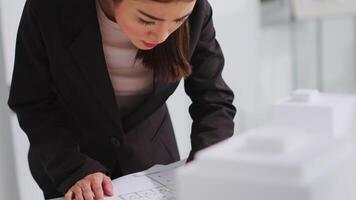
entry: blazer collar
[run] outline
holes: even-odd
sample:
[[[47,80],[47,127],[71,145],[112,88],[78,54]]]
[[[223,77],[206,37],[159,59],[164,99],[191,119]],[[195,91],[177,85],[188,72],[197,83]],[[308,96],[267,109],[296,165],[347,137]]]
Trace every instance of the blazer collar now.
[[[177,87],[179,82],[167,84],[159,81],[154,83],[154,90],[144,103],[131,114],[122,122],[115,98],[114,92],[107,69],[103,51],[101,34],[96,12],[96,7],[95,0],[76,0],[71,7],[66,7],[73,12],[66,12],[67,14],[62,17],[64,28],[63,32],[67,35],[66,40],[70,51],[77,65],[80,69],[84,76],[95,97],[98,98],[103,107],[120,130],[125,133],[147,117],[162,105],[169,96],[169,94],[165,95],[161,95],[161,91]]]

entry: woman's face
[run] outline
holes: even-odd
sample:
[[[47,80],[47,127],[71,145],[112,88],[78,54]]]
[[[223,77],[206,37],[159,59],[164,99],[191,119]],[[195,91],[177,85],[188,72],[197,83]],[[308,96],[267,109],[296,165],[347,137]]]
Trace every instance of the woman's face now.
[[[196,1],[194,0],[189,2],[181,1],[166,3],[162,3],[149,0],[123,0],[115,6],[114,13],[115,20],[134,45],[139,49],[148,50],[165,41],[171,33],[175,31],[188,17],[192,11]]]

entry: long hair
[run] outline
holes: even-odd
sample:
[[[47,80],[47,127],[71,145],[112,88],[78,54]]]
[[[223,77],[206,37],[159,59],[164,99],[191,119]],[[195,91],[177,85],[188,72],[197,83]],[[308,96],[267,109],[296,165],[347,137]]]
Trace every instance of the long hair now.
[[[168,37],[164,42],[149,50],[138,50],[137,54],[136,59],[142,59],[142,64],[146,67],[152,69],[154,72],[155,81],[175,82],[187,77],[191,74],[192,70],[192,66],[190,64],[188,59],[189,55],[189,24],[187,19],[183,24]],[[155,2],[167,3],[175,1],[194,1],[192,0],[150,0]],[[123,0],[113,0],[116,4]]]

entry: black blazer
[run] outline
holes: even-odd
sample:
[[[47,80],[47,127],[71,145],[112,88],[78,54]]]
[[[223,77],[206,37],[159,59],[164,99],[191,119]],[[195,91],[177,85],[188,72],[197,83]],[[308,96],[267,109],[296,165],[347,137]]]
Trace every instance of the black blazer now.
[[[128,116],[122,119],[118,110],[105,62],[94,0],[27,0],[21,20],[18,32],[14,70],[8,103],[11,109],[16,112],[21,127],[27,135],[30,141],[29,160],[31,172],[47,198],[63,195],[71,185],[88,174],[95,172],[109,173],[119,169],[120,173],[111,174],[112,178],[145,169],[155,164],[165,164],[179,160],[179,156],[172,126],[165,102],[175,90],[179,82],[169,83],[155,82],[153,91],[144,103]],[[189,159],[193,158],[194,152],[232,136],[234,128],[233,118],[236,111],[232,104],[233,94],[222,78],[221,73],[223,69],[224,59],[218,43],[215,39],[215,31],[213,27],[211,7],[206,0],[197,0],[194,10],[189,18],[190,28],[190,56],[193,72],[184,82],[186,91],[192,101],[189,111],[193,120],[191,136],[192,150]]]

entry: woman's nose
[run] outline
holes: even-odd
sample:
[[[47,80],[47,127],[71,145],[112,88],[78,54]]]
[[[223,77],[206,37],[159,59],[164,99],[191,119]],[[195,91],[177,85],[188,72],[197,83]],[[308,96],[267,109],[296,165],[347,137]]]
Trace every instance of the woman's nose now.
[[[170,29],[163,26],[161,27],[160,27],[154,30],[152,30],[150,35],[152,40],[154,40],[154,42],[161,43],[165,41],[169,36],[171,32]]]

